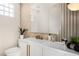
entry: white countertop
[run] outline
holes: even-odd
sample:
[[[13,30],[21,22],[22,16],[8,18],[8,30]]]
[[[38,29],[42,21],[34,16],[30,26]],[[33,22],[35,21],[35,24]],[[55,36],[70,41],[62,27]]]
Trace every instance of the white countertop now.
[[[49,47],[49,48],[53,49],[53,48],[64,52],[71,53],[77,55],[79,55],[79,52],[77,52],[73,50],[67,48],[64,42],[53,42],[45,40],[43,40],[32,38],[28,38],[24,39],[20,39],[19,41],[21,41],[25,42],[25,43],[29,41],[30,42],[36,44],[38,44],[45,47]]]

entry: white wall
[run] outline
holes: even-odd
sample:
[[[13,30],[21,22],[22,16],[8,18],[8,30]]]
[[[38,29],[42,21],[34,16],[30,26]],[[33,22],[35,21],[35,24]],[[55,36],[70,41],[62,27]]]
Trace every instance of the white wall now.
[[[19,31],[18,33],[19,29],[18,29],[20,22],[20,4],[14,4],[15,8],[15,12],[14,17],[4,16],[0,16],[0,55],[3,55],[5,50],[9,48],[17,45],[17,40],[19,37]]]

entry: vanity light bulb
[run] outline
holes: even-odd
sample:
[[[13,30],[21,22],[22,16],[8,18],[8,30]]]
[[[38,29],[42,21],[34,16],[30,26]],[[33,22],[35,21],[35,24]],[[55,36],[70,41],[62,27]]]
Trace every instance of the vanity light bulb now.
[[[68,9],[72,11],[78,11],[79,9],[79,3],[71,3],[69,4],[68,5]]]

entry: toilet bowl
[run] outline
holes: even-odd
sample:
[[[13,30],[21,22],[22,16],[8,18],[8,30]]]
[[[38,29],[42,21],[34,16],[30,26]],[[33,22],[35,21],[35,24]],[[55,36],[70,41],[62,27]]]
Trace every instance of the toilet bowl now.
[[[22,51],[21,50],[19,47],[12,47],[14,48],[10,48],[6,50],[5,51],[6,56],[21,56]]]

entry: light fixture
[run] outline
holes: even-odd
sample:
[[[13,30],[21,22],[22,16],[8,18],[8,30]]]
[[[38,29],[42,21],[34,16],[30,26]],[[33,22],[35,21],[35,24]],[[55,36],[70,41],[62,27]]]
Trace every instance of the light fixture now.
[[[68,5],[68,9],[72,11],[78,11],[79,9],[79,3],[71,3],[69,4]]]

